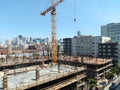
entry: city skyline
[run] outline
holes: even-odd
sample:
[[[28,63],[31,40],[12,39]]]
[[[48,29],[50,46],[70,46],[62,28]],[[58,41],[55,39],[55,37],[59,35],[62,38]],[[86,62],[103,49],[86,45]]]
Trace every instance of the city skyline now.
[[[82,34],[93,35],[100,35],[100,26],[109,23],[118,22],[120,21],[120,17],[119,7],[120,9],[119,3],[120,1],[118,0],[103,1],[105,0],[98,1],[96,0],[90,1],[86,0],[88,1],[65,0],[64,2],[57,6],[57,37],[59,38],[68,37],[72,37],[77,34],[77,31],[80,30]],[[27,0],[22,0],[18,1],[12,0],[4,0],[0,1],[0,32],[1,30],[0,36],[0,40],[12,39],[13,38],[19,35],[22,35],[28,37],[33,36],[31,37],[38,38],[36,37],[44,38],[48,37],[51,38],[51,17],[49,12],[46,16],[41,16],[40,13],[44,10],[50,6],[50,0],[45,0],[47,1],[41,0],[42,1],[34,0],[29,1]],[[74,22],[74,18],[76,18],[76,22]]]

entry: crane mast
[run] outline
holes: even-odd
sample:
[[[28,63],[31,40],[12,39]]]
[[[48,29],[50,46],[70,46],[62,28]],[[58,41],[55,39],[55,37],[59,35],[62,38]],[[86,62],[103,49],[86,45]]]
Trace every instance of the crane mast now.
[[[60,0],[56,2],[53,0],[51,0],[51,4],[52,4],[49,8],[42,12],[41,15],[45,16],[47,12],[48,13],[50,10],[51,12],[51,19],[52,33],[51,31],[52,37],[52,62],[57,63],[57,43],[56,30],[56,6],[60,3],[64,1],[62,0]]]

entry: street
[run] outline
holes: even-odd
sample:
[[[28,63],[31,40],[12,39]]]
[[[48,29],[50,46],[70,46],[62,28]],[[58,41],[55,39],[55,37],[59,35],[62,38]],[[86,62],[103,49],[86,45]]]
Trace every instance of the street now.
[[[118,85],[116,90],[120,90],[120,85]]]
[[[116,79],[111,82],[109,82],[111,83],[107,85],[104,89],[105,90],[109,90],[109,88],[113,82],[118,83],[120,82],[120,75],[116,78],[118,79]],[[119,84],[116,90],[120,90],[120,86]]]

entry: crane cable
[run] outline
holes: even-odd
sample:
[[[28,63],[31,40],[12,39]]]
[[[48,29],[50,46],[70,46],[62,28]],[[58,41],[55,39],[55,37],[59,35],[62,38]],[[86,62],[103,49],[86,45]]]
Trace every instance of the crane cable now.
[[[74,14],[74,22],[76,22],[76,0],[73,0],[74,4],[73,2],[73,9],[74,11],[73,10]]]
[[[74,24],[74,28],[76,31],[76,26],[77,28],[76,23],[77,22],[76,15],[76,0],[73,0],[73,11],[74,15],[73,13],[74,19],[73,18]]]

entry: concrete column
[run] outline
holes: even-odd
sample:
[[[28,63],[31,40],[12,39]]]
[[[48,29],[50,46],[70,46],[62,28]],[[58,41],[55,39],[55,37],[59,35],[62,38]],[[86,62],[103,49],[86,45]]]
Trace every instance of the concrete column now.
[[[36,70],[36,80],[39,80],[40,75],[39,74],[39,67],[37,67]]]
[[[44,66],[44,57],[42,55],[41,59],[42,61],[39,66],[43,68]]]
[[[3,90],[8,90],[8,85],[7,82],[8,84],[7,78],[7,74],[8,73],[4,72],[3,81]]]

